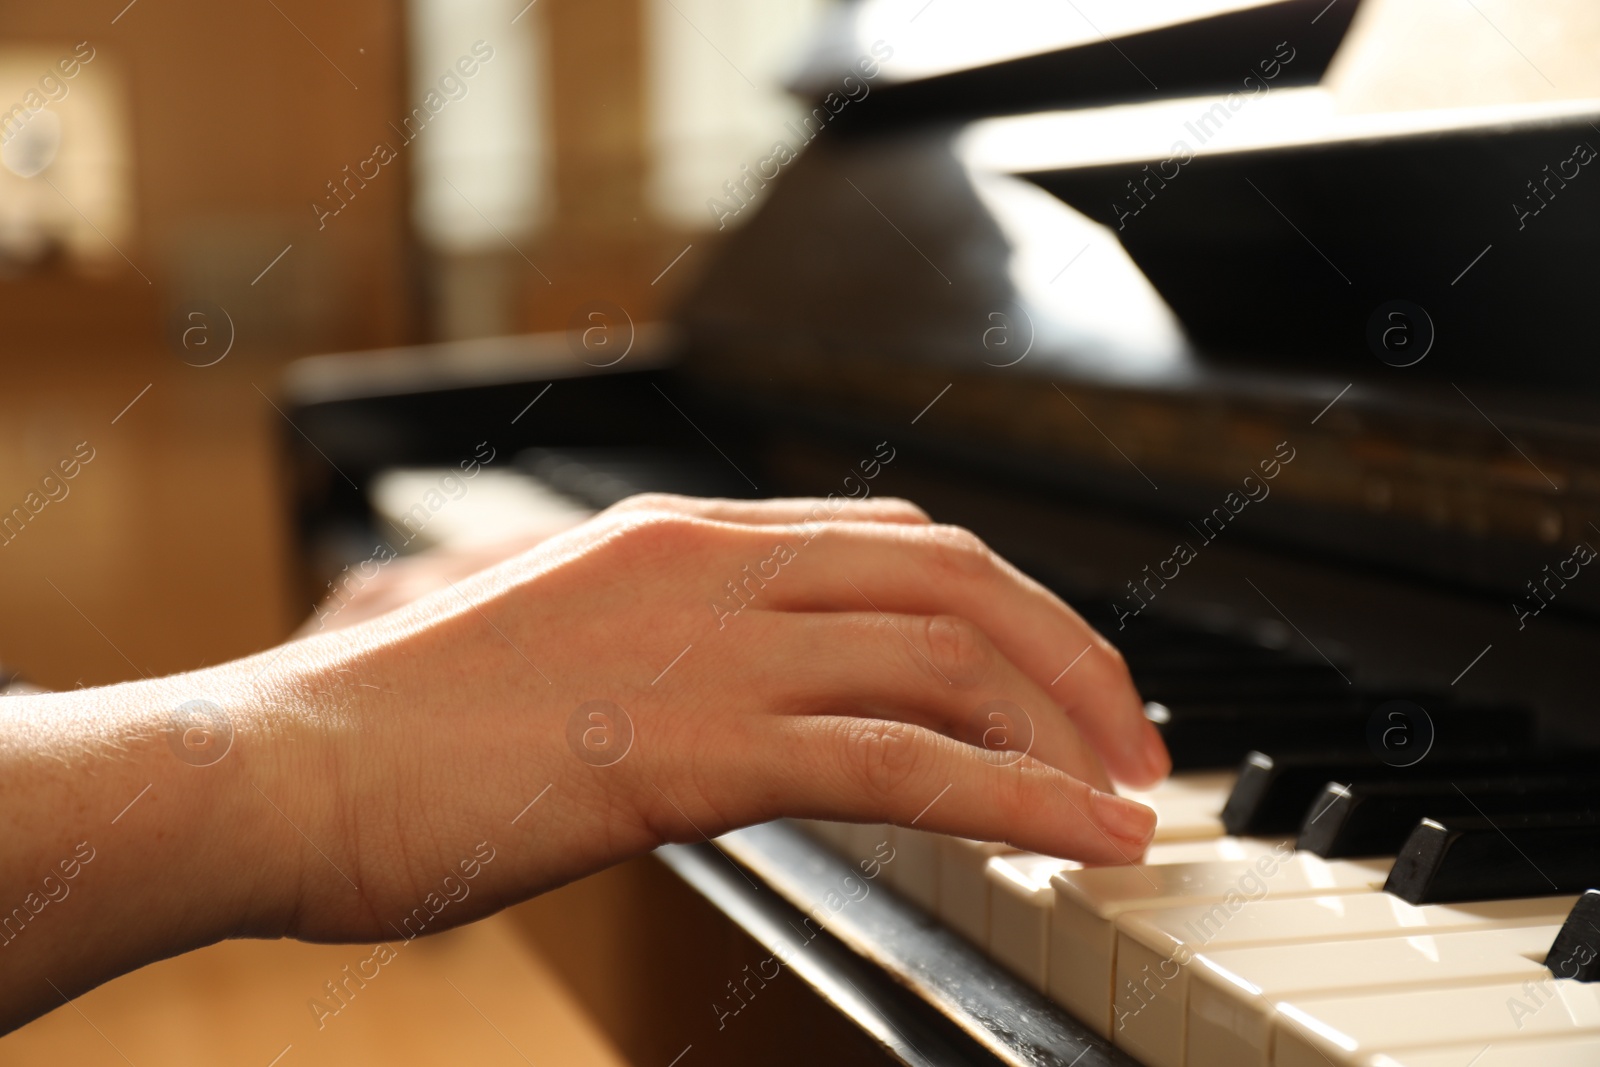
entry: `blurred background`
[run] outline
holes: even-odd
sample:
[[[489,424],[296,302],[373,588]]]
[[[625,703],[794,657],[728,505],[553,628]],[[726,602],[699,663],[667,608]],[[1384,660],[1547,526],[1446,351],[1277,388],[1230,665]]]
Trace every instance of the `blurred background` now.
[[[283,363],[306,354],[565,328],[582,303],[609,298],[646,322],[666,308],[717,242],[706,200],[801,107],[779,85],[823,2],[783,0],[755,8],[728,0],[420,0],[329,8],[287,0],[223,7],[138,1],[127,6],[7,4],[0,48],[0,95],[10,113],[0,188],[0,314],[5,388],[0,398],[0,499],[20,501],[49,467],[87,440],[95,457],[60,502],[5,547],[0,594],[11,609],[0,626],[0,659],[49,688],[96,684],[215,662],[275,643],[312,608],[286,578],[286,527],[275,444],[287,427],[272,402]]]
[[[277,381],[286,362],[307,354],[562,329],[585,302],[612,300],[647,322],[670,304],[719,238],[704,202],[800,108],[780,87],[824,0],[420,0],[330,5],[293,1],[73,3],[0,3],[0,136],[0,500],[18,504],[82,441],[92,458],[20,533],[7,534],[0,559],[0,662],[49,689],[96,685],[212,664],[278,643],[311,614],[312,602],[295,573]],[[295,1042],[283,1063],[525,1062],[515,1045],[544,1062],[619,1062],[518,938],[475,935],[409,949],[436,957],[422,986],[388,978],[363,1022],[342,1021],[308,1048],[308,999],[355,957],[342,948],[237,944],[152,967],[0,1041],[0,1063],[262,1063]]]
[[[354,0],[333,6],[302,0],[102,0],[31,4],[0,2],[0,509],[23,503],[61,459],[77,455],[79,473],[0,546],[0,662],[49,689],[97,685],[213,664],[279,643],[312,612],[295,553],[283,441],[295,432],[278,404],[281,369],[301,356],[571,328],[596,300],[622,305],[641,324],[664,318],[732,231],[707,204],[809,107],[785,90],[811,37],[839,5],[828,0]],[[317,1045],[291,1035],[307,1030],[306,999],[354,956],[339,948],[229,944],[129,976],[0,1041],[0,1063],[200,1063],[625,1062],[539,955],[550,939],[574,942],[574,916],[608,914],[604,887],[535,902],[517,940],[469,930],[409,949],[435,958],[369,995],[386,1005]],[[1346,107],[1384,109],[1600,96],[1600,12],[1590,4],[1501,0],[1370,0],[1328,77]],[[625,931],[615,925],[594,965],[619,959]],[[923,17],[921,0],[893,13],[906,26]],[[627,982],[612,973],[608,981],[625,1013]],[[432,973],[454,975],[460,989],[440,988]]]

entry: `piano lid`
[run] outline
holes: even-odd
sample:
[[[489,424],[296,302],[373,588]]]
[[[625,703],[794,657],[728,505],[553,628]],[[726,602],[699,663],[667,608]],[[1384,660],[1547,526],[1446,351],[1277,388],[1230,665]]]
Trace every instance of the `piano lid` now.
[[[1075,0],[862,0],[839,7],[825,23],[790,87],[820,105],[832,94],[849,96],[853,104],[837,113],[836,125],[853,132],[1035,110],[1225,92],[1247,75],[1277,79],[1279,84],[1313,85],[1321,80],[1358,8],[1355,0]],[[1297,52],[1293,65],[1281,64],[1280,43]]]
[[[1070,3],[1029,24],[1025,0],[999,4],[988,21],[965,4],[902,7],[866,0],[843,9],[812,73],[864,43],[890,52],[874,84],[826,123],[808,117],[774,184],[755,193],[760,218],[736,192],[741,230],[683,314],[690,327],[734,328],[737,319],[767,335],[868,349],[875,357],[1007,367],[1027,353],[1028,367],[1123,380],[1184,381],[1195,366],[1388,383],[1442,377],[1555,393],[1600,378],[1585,352],[1587,299],[1599,269],[1585,251],[1600,234],[1600,207],[1579,188],[1600,135],[1600,100],[1560,100],[1395,113],[1350,113],[1344,95],[1385,80],[1366,58],[1394,32],[1388,6],[1370,3],[1342,51],[1333,90],[1295,84],[1321,77],[1329,58],[1300,33],[1265,42],[1262,54],[1207,84],[1220,96],[1186,92],[1182,55],[1164,55],[1146,71],[1159,87],[1120,95],[1133,102],[1084,106],[1106,94],[1064,92],[1096,48],[1108,48],[1124,75],[1141,64],[1125,46],[1136,39],[1217,57],[1253,44],[1267,17],[1295,10],[1304,30],[1354,16],[1354,4],[1166,3],[1102,20],[1100,7]],[[926,123],[871,120],[822,136],[878,106],[893,111],[901,89]],[[1064,71],[1007,82],[1012,64],[1050,61]],[[1017,187],[1018,176],[1059,198],[1054,209]],[[891,26],[891,14],[907,25],[895,38],[865,36]]]
[[[1392,367],[1490,381],[1592,382],[1597,371],[1569,354],[1583,348],[1591,328],[1588,296],[1600,281],[1592,250],[1600,240],[1600,201],[1583,191],[1600,148],[1600,99],[1394,113],[1341,114],[1322,90],[1261,91],[1259,98],[1241,94],[1090,111],[1053,113],[977,122],[962,135],[957,149],[970,167],[1025,175],[1113,233],[1172,308],[1200,349],[1218,356],[1255,356],[1281,368],[1316,368],[1370,378]],[[1402,320],[1385,318],[1385,309],[1405,308]]]
[[[1380,17],[1403,4],[1369,3],[1348,48],[1365,41],[1385,63],[1341,59],[1327,88],[1247,85],[1259,68],[1241,69],[1222,96],[1150,99],[1065,112],[1040,98],[1026,115],[947,113],[947,121],[877,129],[872,136],[810,132],[760,189],[745,188],[734,227],[679,312],[689,371],[748,405],[766,396],[783,412],[820,399],[834,418],[876,422],[895,411],[943,458],[1185,520],[1210,505],[1175,486],[1227,484],[1262,443],[1315,436],[1293,482],[1255,525],[1285,543],[1517,595],[1548,554],[1599,524],[1596,395],[1581,385],[1600,381],[1585,314],[1593,299],[1600,214],[1584,144],[1600,148],[1600,106],[1547,87],[1546,100],[1483,110],[1438,109],[1402,115],[1352,115],[1334,74],[1348,66],[1366,103],[1404,66],[1452,84],[1495,76],[1471,46],[1411,55],[1415,26]],[[1107,210],[1111,197],[1167,165],[1131,219]],[[1573,52],[1592,41],[1572,0],[1566,4]],[[1579,65],[1566,93],[1600,96]],[[1465,100],[1527,99],[1504,78],[1500,89]],[[1506,48],[1499,34],[1468,22],[1489,47]],[[1534,215],[1533,181],[1551,183]],[[1562,602],[1575,607],[1590,594],[1574,587]],[[1387,317],[1396,300],[1421,313]]]

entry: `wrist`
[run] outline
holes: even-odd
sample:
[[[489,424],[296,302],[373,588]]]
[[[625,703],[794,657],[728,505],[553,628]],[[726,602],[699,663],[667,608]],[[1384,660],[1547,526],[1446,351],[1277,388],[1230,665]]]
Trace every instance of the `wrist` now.
[[[107,978],[166,956],[236,935],[276,936],[287,922],[298,872],[285,836],[294,834],[258,795],[256,785],[276,789],[275,761],[260,742],[264,724],[245,687],[224,669],[90,690],[0,699],[0,793],[5,824],[0,830],[0,910],[22,910],[0,938],[9,980],[0,980],[3,1022],[20,1022]],[[36,977],[51,974],[56,989]]]

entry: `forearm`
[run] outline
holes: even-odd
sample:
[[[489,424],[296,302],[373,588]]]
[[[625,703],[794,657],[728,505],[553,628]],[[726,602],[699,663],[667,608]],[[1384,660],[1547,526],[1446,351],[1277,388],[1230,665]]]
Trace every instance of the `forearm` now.
[[[274,935],[282,928],[299,855],[291,826],[271,824],[256,788],[270,788],[262,757],[273,716],[262,713],[267,691],[235,681],[237,674],[202,672],[177,677],[67,693],[0,699],[0,1033],[119,973],[234,934]]]

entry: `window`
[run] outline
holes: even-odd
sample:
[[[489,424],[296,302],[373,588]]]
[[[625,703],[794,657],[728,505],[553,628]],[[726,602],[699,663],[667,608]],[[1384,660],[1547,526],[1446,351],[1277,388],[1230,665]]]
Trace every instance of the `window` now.
[[[131,162],[119,83],[112,61],[88,41],[77,45],[0,47],[0,231],[0,270],[13,275],[49,269],[60,264],[91,269],[123,266],[117,247],[131,241],[133,225]]]
[[[706,207],[708,199],[727,199],[723,184],[742,178],[741,165],[755,166],[780,139],[794,140],[784,126],[807,110],[784,89],[784,80],[798,62],[816,24],[829,6],[822,0],[765,0],[757,5],[746,0],[650,0],[646,7],[649,117],[652,160],[648,194],[653,208],[663,221],[689,229],[713,227],[718,217]]]
[[[411,108],[398,134],[413,156],[415,224],[424,240],[439,252],[466,253],[504,249],[503,233],[513,238],[531,233],[551,212],[545,42],[539,7],[524,0],[411,0]]]

